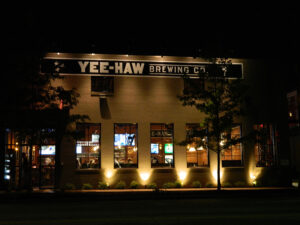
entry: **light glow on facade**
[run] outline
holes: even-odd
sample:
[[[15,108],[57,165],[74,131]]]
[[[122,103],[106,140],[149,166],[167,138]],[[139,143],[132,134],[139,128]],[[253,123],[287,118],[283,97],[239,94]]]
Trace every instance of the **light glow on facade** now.
[[[110,170],[108,170],[107,172],[106,170],[105,177],[109,179],[113,176],[113,172]]]
[[[187,172],[185,171],[180,171],[178,175],[179,176],[179,180],[183,183],[187,176]]]
[[[145,182],[149,179],[150,175],[150,173],[148,172],[143,172],[139,174],[141,178],[145,185]]]

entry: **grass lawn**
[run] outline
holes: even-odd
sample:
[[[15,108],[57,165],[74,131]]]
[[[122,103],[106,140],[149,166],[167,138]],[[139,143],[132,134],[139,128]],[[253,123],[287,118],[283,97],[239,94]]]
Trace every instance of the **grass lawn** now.
[[[137,224],[141,225],[154,224],[164,225],[169,224],[216,224],[245,225],[270,224],[274,225],[279,224],[287,225],[294,224],[300,224],[300,196],[280,196],[262,197],[263,196],[255,197],[215,197],[191,199],[170,199],[124,200],[76,199],[48,199],[20,201],[16,200],[0,203],[0,225],[9,225],[14,224],[23,225],[64,225],[75,224],[82,225],[105,224],[112,224],[116,225],[121,224]]]

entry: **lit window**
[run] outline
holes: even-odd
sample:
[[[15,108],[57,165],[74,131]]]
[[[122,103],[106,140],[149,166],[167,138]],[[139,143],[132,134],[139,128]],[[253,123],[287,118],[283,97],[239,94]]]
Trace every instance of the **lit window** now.
[[[137,135],[137,124],[124,124],[120,123],[122,124],[115,124],[114,127],[114,167],[117,168],[137,168],[138,164],[138,160]]]
[[[23,188],[29,185],[28,180],[25,180],[31,170],[32,175],[30,183],[31,182],[32,186],[37,187],[47,186],[48,187],[54,185],[55,163],[55,130],[47,128],[48,129],[38,129],[34,131],[34,139],[33,143],[29,143],[33,130],[27,129],[5,129],[5,138],[4,161],[4,178],[7,184],[14,186]]]
[[[79,132],[80,138],[77,140],[76,145],[76,164],[78,169],[100,168],[100,141],[101,129],[100,124],[92,124],[86,123],[84,124],[77,124],[77,129]]]
[[[187,124],[186,127],[186,139],[189,143],[187,146],[187,167],[204,167],[208,166],[208,155],[207,142],[207,138],[200,138],[204,136],[200,133],[204,131],[200,126],[200,124]]]
[[[257,132],[255,148],[256,167],[270,167],[275,165],[275,153],[277,138],[276,130],[273,125],[267,124],[258,124],[260,125],[255,125],[254,128]]]
[[[242,145],[241,143],[237,143],[237,144],[231,146],[227,149],[224,149],[222,152],[222,166],[225,167],[231,167],[242,166],[243,164],[242,149]],[[230,138],[233,140],[237,139],[241,137],[241,128],[238,124],[238,126],[233,127],[231,131]],[[224,140],[220,141],[222,142],[221,144],[222,146],[223,141],[226,142],[225,138]],[[224,137],[226,136],[225,134]]]
[[[151,156],[151,167],[153,168],[166,167],[174,167],[174,158],[173,137],[173,124],[166,124],[161,123],[161,124],[150,124],[151,142],[150,150]]]

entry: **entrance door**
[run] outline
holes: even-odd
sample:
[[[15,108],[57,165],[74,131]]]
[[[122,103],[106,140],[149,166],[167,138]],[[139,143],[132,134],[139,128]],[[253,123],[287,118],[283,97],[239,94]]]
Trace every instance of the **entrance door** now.
[[[29,187],[38,188],[54,188],[55,176],[55,142],[51,140],[44,145],[28,145],[27,141],[22,141],[16,136],[14,131],[10,129],[6,129],[5,147],[4,162],[4,180],[5,184],[8,188],[17,189],[25,189]]]

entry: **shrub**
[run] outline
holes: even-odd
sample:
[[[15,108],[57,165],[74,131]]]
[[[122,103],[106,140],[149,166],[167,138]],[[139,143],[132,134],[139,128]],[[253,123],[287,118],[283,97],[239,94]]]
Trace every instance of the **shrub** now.
[[[174,187],[177,188],[181,188],[182,187],[182,183],[179,181],[175,181],[174,183]]]
[[[195,188],[201,188],[201,186],[202,186],[200,181],[195,181],[192,183],[192,187]]]
[[[237,187],[243,187],[247,186],[245,181],[238,181],[234,183],[234,186]]]
[[[215,186],[211,183],[207,183],[206,186],[207,188],[211,188]]]
[[[222,183],[222,187],[232,187],[232,184],[230,182],[226,181]]]
[[[261,181],[262,180],[255,180],[252,184],[254,185],[252,186],[258,187],[262,187],[263,185]]]
[[[89,183],[84,183],[82,186],[83,191],[84,190],[88,190],[93,189],[93,186]]]
[[[133,180],[130,184],[130,188],[132,189],[136,189],[139,188],[140,185],[137,181]]]
[[[75,190],[76,188],[74,184],[70,183],[66,183],[63,188],[63,190]]]
[[[125,189],[126,185],[127,184],[123,181],[119,181],[116,185],[115,188],[118,189]]]
[[[106,182],[100,181],[98,183],[98,189],[108,189],[108,186]]]
[[[166,182],[168,183],[164,183],[162,187],[166,189],[171,188],[175,188],[175,183],[171,182]]]
[[[148,189],[157,189],[158,187],[156,183],[152,182],[152,183],[147,184],[146,187]]]

